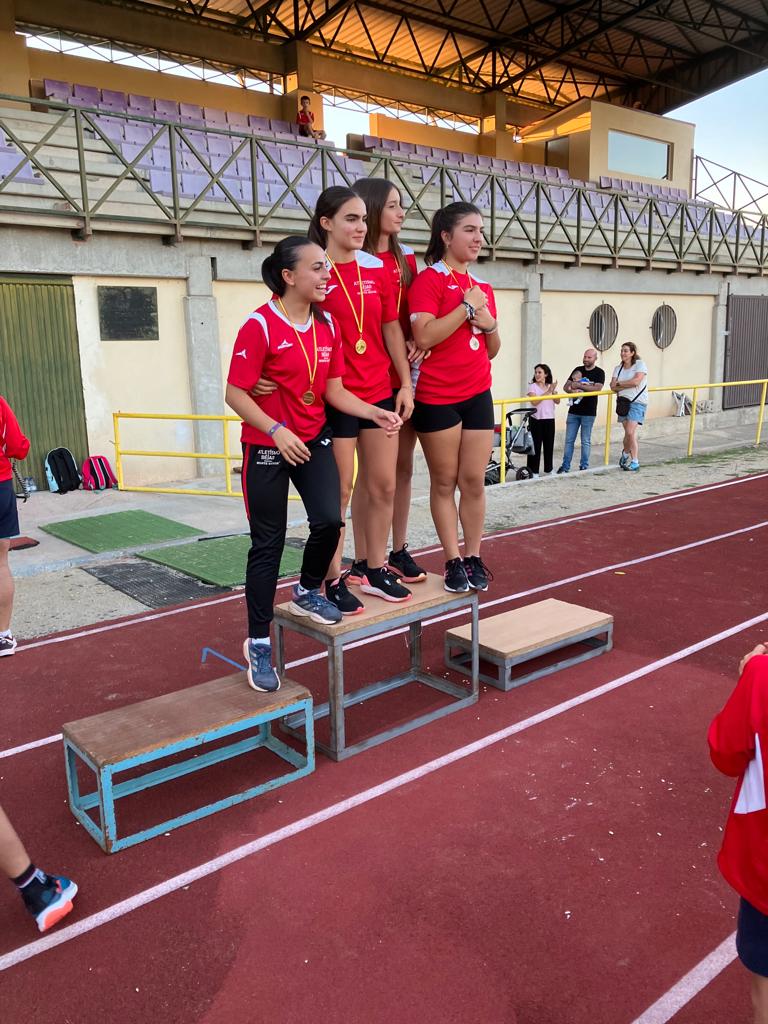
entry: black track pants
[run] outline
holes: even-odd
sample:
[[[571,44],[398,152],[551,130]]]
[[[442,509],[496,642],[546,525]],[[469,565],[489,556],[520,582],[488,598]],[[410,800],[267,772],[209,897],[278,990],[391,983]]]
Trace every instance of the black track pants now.
[[[247,565],[245,591],[248,616],[248,635],[253,638],[267,637],[269,633],[281,557],[285,541],[289,484],[293,483],[302,498],[307,514],[310,532],[304,551],[300,581],[304,588],[313,589],[321,586],[337,546],[341,530],[340,509],[340,484],[329,431],[325,431],[307,445],[311,452],[310,461],[297,466],[289,466],[277,449],[245,443],[242,480],[251,538]]]
[[[544,458],[544,473],[550,473],[553,468],[553,453],[555,433],[555,418],[538,420],[531,417],[529,424],[534,444],[534,454],[527,457],[527,468],[533,473],[539,473],[542,451]]]

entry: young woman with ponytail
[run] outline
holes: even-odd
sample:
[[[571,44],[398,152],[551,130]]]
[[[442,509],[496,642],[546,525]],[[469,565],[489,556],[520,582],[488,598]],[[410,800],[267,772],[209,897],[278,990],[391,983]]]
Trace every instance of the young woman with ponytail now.
[[[364,250],[382,260],[390,277],[411,370],[411,382],[415,390],[423,354],[417,350],[412,339],[407,292],[417,273],[416,259],[412,249],[399,241],[404,215],[400,192],[390,181],[380,178],[364,178],[355,182],[351,188],[364,200],[367,213],[367,231]],[[409,419],[399,433],[395,491],[392,521],[392,545],[387,562],[388,568],[405,583],[416,583],[426,579],[427,573],[414,560],[408,550],[407,535],[411,499],[414,451],[416,442],[416,433]],[[352,517],[356,553],[365,552],[365,542],[360,525],[365,522],[367,514],[367,493],[363,479],[356,484],[352,498]],[[361,561],[353,564],[348,578],[353,584],[361,579],[367,565],[361,554]],[[401,383],[394,362],[390,367],[390,381],[395,397]]]
[[[425,256],[426,269],[415,278],[408,295],[415,344],[429,356],[422,364],[413,419],[430,472],[430,505],[435,526],[445,554],[445,589],[453,593],[487,589],[491,575],[479,556],[485,511],[484,477],[493,442],[494,421],[490,361],[501,348],[492,286],[478,279],[469,269],[478,257],[483,244],[483,221],[479,210],[470,203],[450,203],[434,214],[430,240]],[[459,551],[458,521],[463,530],[464,556]],[[460,496],[457,510],[455,496],[457,488]]]
[[[361,400],[343,387],[344,358],[338,326],[330,315],[316,307],[324,301],[329,278],[324,251],[306,237],[294,236],[282,240],[262,264],[262,277],[274,296],[249,316],[236,338],[227,381],[226,402],[242,420],[243,454],[242,484],[251,537],[245,591],[248,616],[248,637],[243,644],[249,685],[258,691],[275,692],[281,684],[273,665],[269,634],[280,561],[285,539],[289,483],[294,484],[306,508],[310,531],[304,551],[300,578],[292,593],[291,610],[319,622],[336,623],[342,620],[340,610],[319,592],[337,546],[341,530],[339,478],[324,403],[346,415],[370,419],[386,438],[397,434],[402,420],[394,413]],[[270,391],[255,398],[251,392],[263,376],[273,383]]]
[[[406,421],[413,410],[413,395],[406,349],[388,273],[381,259],[362,250],[366,235],[366,204],[349,188],[333,186],[320,194],[309,231],[310,238],[325,249],[330,276],[323,308],[338,321],[345,359],[344,386],[352,393],[383,410],[394,411]],[[358,479],[363,479],[368,499],[364,523],[357,522],[358,536],[364,536],[366,564],[358,578],[361,591],[394,602],[408,601],[412,594],[387,567],[387,543],[392,520],[398,446],[396,440],[381,430],[367,429],[372,425],[360,417],[330,409],[328,416],[341,483],[341,518],[343,524],[353,488],[354,458],[358,455]],[[347,587],[348,574],[341,574],[342,540],[330,568],[325,594],[345,615],[361,613],[363,604]],[[391,363],[395,365],[399,386],[394,399],[389,376]]]

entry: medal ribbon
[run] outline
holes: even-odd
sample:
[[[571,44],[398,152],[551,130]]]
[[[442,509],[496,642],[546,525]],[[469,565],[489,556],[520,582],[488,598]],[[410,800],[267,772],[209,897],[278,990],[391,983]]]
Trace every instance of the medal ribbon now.
[[[445,259],[441,261],[445,267],[448,271],[453,281],[462,291],[463,296],[463,287],[457,278],[453,268],[449,265]],[[470,287],[474,286],[476,282],[472,278],[471,274],[468,269],[466,272]]]
[[[355,308],[352,299],[343,279],[331,257],[326,253],[326,257],[342,288],[349,304],[358,332],[359,339],[363,339],[364,301],[364,296],[360,266],[359,262],[355,259],[357,270],[360,295],[360,311],[359,318]]]
[[[310,360],[299,331],[296,326],[291,320],[280,297],[278,297],[277,302],[284,316],[288,321],[293,329],[295,335],[306,361],[309,377],[309,388],[312,389],[317,369],[318,357],[318,351],[316,333],[316,323],[314,315],[310,310],[312,325],[314,356],[314,365],[310,368]]]

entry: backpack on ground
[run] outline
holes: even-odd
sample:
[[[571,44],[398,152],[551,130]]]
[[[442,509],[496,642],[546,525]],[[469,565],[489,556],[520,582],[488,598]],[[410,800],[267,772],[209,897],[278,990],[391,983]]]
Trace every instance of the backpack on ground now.
[[[102,490],[117,487],[117,480],[108,459],[101,455],[92,455],[85,459],[82,468],[82,476],[83,488],[89,490]]]
[[[63,494],[80,488],[81,478],[72,454],[66,447],[60,447],[50,451],[44,461],[44,465],[49,488],[51,492]]]

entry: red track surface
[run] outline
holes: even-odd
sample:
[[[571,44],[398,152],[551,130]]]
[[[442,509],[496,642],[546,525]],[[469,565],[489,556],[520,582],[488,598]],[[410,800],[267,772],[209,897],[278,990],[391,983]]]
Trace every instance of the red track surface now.
[[[60,743],[50,744],[0,760],[1,800],[43,865],[75,877],[80,887],[75,913],[58,930],[66,941],[0,973],[0,1016],[5,1024],[179,1022],[292,1024],[314,1019],[343,1024],[629,1024],[733,931],[737,899],[719,878],[714,862],[732,786],[709,765],[705,739],[708,722],[730,692],[739,655],[768,634],[768,623],[756,626],[419,778],[78,936],[66,929],[133,895],[360,792],[768,611],[764,569],[768,557],[768,478],[760,479],[487,541],[483,555],[497,574],[486,602],[541,586],[541,594],[494,605],[487,615],[549,595],[614,612],[614,651],[508,694],[485,690],[478,705],[337,765],[320,756],[314,776],[109,858],[76,825],[68,810]],[[237,659],[245,614],[239,598],[31,649],[2,664],[1,750],[57,733],[63,722],[223,674],[220,662],[199,663],[203,643]],[[676,1024],[750,1020],[743,971],[733,964],[673,1018]],[[222,794],[246,768],[234,762],[133,800],[129,815],[159,815]],[[348,719],[350,741],[433,700],[416,689],[382,696]],[[347,653],[348,677],[361,685],[381,675],[381,664],[404,664],[403,638],[399,635]],[[0,956],[36,939],[11,887],[0,888]],[[743,533],[564,585],[552,586],[565,578],[739,530]],[[321,697],[326,662],[317,660],[290,671]],[[426,659],[441,671],[443,623],[425,632]],[[302,638],[289,637],[291,660],[315,653]],[[438,553],[422,559],[437,571]]]

